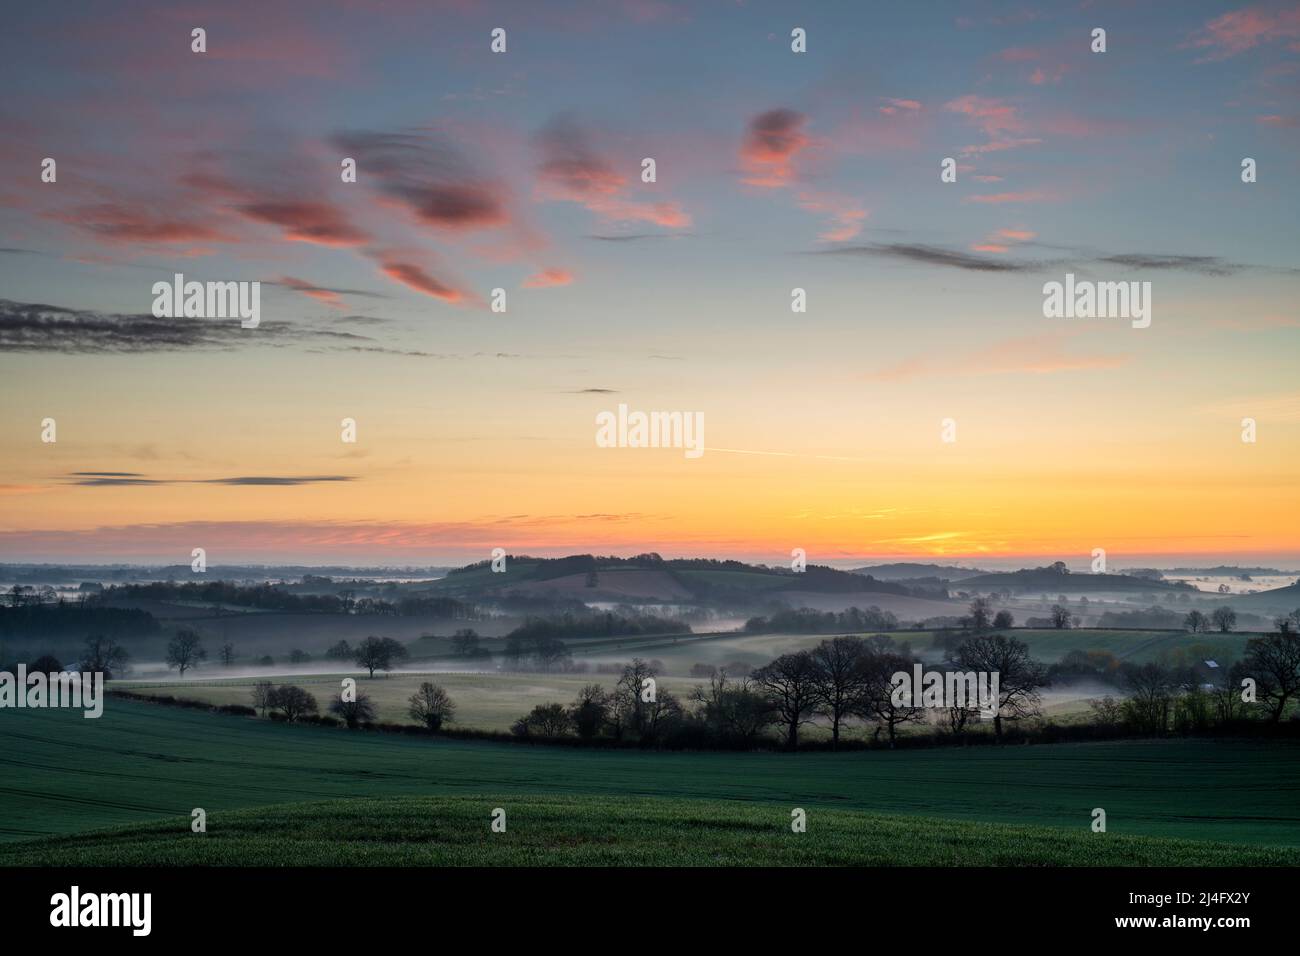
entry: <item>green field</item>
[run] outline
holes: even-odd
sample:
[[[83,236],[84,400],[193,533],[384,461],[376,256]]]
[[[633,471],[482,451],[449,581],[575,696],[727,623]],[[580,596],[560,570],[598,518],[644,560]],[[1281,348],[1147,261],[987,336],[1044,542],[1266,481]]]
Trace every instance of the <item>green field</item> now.
[[[810,634],[724,632],[686,635],[567,640],[574,658],[596,664],[628,661],[633,656],[661,661],[666,675],[687,675],[695,663],[716,667],[739,662],[757,668],[783,653],[810,648],[834,635]],[[1004,633],[1027,644],[1034,656],[1045,663],[1054,663],[1073,650],[1105,650],[1123,660],[1141,663],[1195,650],[1228,663],[1240,657],[1252,633],[1194,634],[1178,631],[1086,629],[1039,629],[1015,628]],[[926,661],[937,661],[943,654],[935,645],[933,631],[893,631],[890,635],[896,642],[907,644]],[[449,637],[411,642],[410,649],[414,659],[453,661]],[[498,652],[504,645],[504,640],[484,640],[484,647]]]
[[[932,820],[832,809],[811,810],[805,832],[793,833],[787,808],[719,801],[530,795],[505,800],[506,831],[494,834],[488,825],[496,802],[479,796],[343,800],[234,811],[209,816],[206,834],[193,834],[186,818],[23,844],[0,845],[0,866],[208,866],[256,864],[262,866],[754,866],[1228,866],[1294,866],[1300,863],[1300,850],[1059,830],[1054,828]]]
[[[575,658],[592,666],[587,674],[526,674],[496,671],[489,662],[481,673],[422,673],[403,670],[371,679],[353,672],[296,675],[287,666],[269,680],[301,685],[316,695],[323,711],[336,693],[344,676],[354,677],[374,702],[381,722],[408,723],[407,700],[423,680],[432,680],[446,688],[457,705],[456,726],[503,732],[538,703],[570,703],[584,684],[597,683],[611,690],[617,677],[594,672],[601,665],[621,665],[636,655],[662,664],[661,686],[684,700],[704,679],[687,676],[696,663],[718,668],[739,664],[757,668],[783,653],[813,647],[827,635],[725,633],[669,637],[605,638],[569,642]],[[1107,649],[1123,660],[1139,663],[1176,653],[1197,658],[1214,654],[1225,666],[1241,654],[1247,635],[1191,635],[1176,631],[1014,630],[1012,635],[1028,644],[1037,659],[1052,663],[1073,649]],[[122,682],[119,687],[154,696],[173,695],[218,704],[249,704],[256,677],[224,678],[220,668],[207,664],[184,681]],[[1075,688],[1066,686],[1048,694],[1042,712],[1053,719],[1070,720],[1089,713],[1085,698],[1118,692],[1094,686]],[[413,640],[413,668],[442,666],[455,660],[447,638]],[[931,632],[895,632],[892,636],[930,662],[942,657]],[[830,737],[827,727],[812,723],[804,731],[810,740]],[[845,731],[849,737],[869,735],[872,729],[853,725]],[[920,725],[906,725],[901,732],[911,734],[927,730]],[[489,648],[501,642],[488,640]]]
[[[185,826],[193,807],[203,807],[218,822],[233,810],[349,798],[473,796],[475,821],[485,805],[513,807],[526,814],[539,797],[637,798],[723,805],[729,812],[711,825],[727,830],[727,819],[744,831],[750,810],[777,821],[773,836],[784,835],[790,808],[803,807],[814,821],[825,811],[910,817],[916,834],[938,826],[930,819],[1050,827],[1058,840],[1143,836],[1229,843],[1242,847],[1300,847],[1300,747],[1282,742],[1189,740],[807,754],[650,753],[471,742],[301,727],[110,698],[103,718],[89,721],[68,710],[6,710],[0,717],[0,791],[5,809],[0,838],[16,841],[168,819]],[[950,831],[971,834],[975,844],[957,843],[963,861],[988,860],[1008,833],[978,829]],[[614,843],[635,842],[636,819],[591,809],[591,826],[621,828]],[[1091,811],[1106,809],[1109,833],[1090,834]],[[358,818],[340,831],[363,835],[371,816],[343,809]],[[1032,833],[1006,852],[1032,861]]]
[[[378,675],[372,679],[362,674],[317,675],[300,677],[289,675],[268,678],[276,683],[296,684],[316,695],[322,714],[341,691],[341,677],[354,677],[359,690],[369,696],[376,707],[379,722],[412,724],[408,711],[408,699],[422,681],[433,681],[446,689],[457,705],[455,727],[506,732],[516,720],[538,704],[551,702],[570,703],[585,684],[598,683],[611,690],[617,677],[610,675],[463,673],[426,674],[397,672],[390,676]],[[202,680],[135,685],[122,683],[123,690],[153,696],[177,696],[215,704],[250,704],[255,678]],[[701,680],[686,678],[675,678],[662,682],[661,687],[683,697]]]

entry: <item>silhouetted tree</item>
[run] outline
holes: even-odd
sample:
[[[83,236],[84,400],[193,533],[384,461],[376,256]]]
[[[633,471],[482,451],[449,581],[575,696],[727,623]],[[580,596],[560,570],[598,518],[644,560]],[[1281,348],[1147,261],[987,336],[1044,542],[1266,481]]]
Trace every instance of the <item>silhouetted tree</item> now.
[[[1231,632],[1235,626],[1237,618],[1235,611],[1227,607],[1219,607],[1214,610],[1211,615],[1211,619],[1214,625],[1223,633]]]
[[[200,635],[192,629],[182,627],[167,645],[165,660],[169,668],[179,669],[179,676],[183,678],[186,670],[196,667],[207,657],[206,650],[203,648]]]
[[[253,705],[265,716],[267,709],[272,705],[274,686],[270,681],[259,681],[252,687],[251,694]]]
[[[886,730],[891,749],[895,746],[898,726],[905,723],[924,720],[924,708],[911,705],[910,698],[900,703],[895,701],[893,674],[910,671],[914,662],[912,656],[889,650],[881,650],[871,655],[867,661],[868,684],[863,699],[861,716],[878,722],[877,736],[881,727]]]
[[[318,713],[318,703],[314,696],[302,688],[294,685],[282,685],[273,689],[270,696],[269,705],[272,709],[279,711],[287,722],[294,722],[305,715]]]
[[[376,670],[390,671],[394,665],[407,657],[408,653],[404,645],[393,639],[368,636],[354,651],[354,660],[357,666],[366,668],[372,679]]]
[[[869,681],[866,644],[860,637],[842,636],[822,642],[810,651],[814,670],[814,680],[818,698],[817,709],[831,719],[832,749],[838,748],[842,721],[847,717],[861,710],[862,700]]]
[[[330,712],[341,718],[349,729],[354,729],[361,723],[372,722],[376,715],[376,710],[369,696],[363,693],[357,693],[354,700],[350,701],[344,700],[341,696],[333,700],[329,707]]]
[[[570,716],[563,705],[558,703],[537,704],[525,717],[519,719],[512,728],[512,732],[522,736],[535,735],[543,737],[560,737],[566,735],[571,724]]]
[[[105,681],[126,672],[128,668],[129,654],[126,649],[110,638],[95,634],[85,640],[80,670],[87,673],[103,673]]]
[[[1271,720],[1275,723],[1279,722],[1290,700],[1300,693],[1300,634],[1293,632],[1281,632],[1249,639],[1242,662],[1244,671],[1256,681],[1258,695],[1269,707]]]
[[[421,683],[417,691],[408,698],[408,712],[411,717],[431,730],[439,730],[444,723],[453,721],[456,708],[450,696],[445,689],[434,683],[426,681]]]
[[[610,708],[610,695],[598,684],[588,684],[580,690],[577,697],[569,709],[570,720],[580,738],[589,739],[598,736],[608,721]]]
[[[962,643],[953,654],[952,660],[961,670],[997,674],[999,682],[998,709],[994,717],[995,737],[1001,739],[1004,720],[1016,720],[1037,715],[1041,696],[1040,689],[1049,683],[1045,666],[1031,657],[1027,645],[1022,641],[1001,635],[975,636]]]
[[[818,699],[817,670],[811,655],[806,650],[782,655],[770,663],[754,671],[751,677],[754,687],[765,695],[772,709],[786,729],[786,743],[791,750],[797,749],[799,727],[810,719],[815,710]]]
[[[1167,729],[1170,710],[1175,696],[1176,676],[1167,668],[1155,661],[1140,665],[1127,665],[1121,669],[1121,684],[1130,695],[1124,705],[1132,723],[1141,730],[1163,734]]]

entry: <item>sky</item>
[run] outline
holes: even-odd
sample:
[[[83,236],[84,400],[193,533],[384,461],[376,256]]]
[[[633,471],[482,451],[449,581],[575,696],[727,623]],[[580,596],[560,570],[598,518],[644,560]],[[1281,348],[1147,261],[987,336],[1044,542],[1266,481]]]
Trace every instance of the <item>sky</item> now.
[[[72,1],[7,9],[0,61],[0,561],[187,562],[194,547],[221,561],[405,565],[483,560],[497,546],[515,554],[661,552],[786,563],[796,547],[817,563],[858,559],[1087,562],[1097,547],[1118,563],[1300,563],[1300,382],[1296,379],[1300,316],[1300,3],[817,3],[612,0],[608,3],[375,0],[107,4]],[[597,444],[596,417],[619,407],[702,416],[704,452]],[[1150,320],[1044,317],[1044,285],[1081,281],[1150,283]],[[152,315],[154,282],[260,282],[261,320]]]

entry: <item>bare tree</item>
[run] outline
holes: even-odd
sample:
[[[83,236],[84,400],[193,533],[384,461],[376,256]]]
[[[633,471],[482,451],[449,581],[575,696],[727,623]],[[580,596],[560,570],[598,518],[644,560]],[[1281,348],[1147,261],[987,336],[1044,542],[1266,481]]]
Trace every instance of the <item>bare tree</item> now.
[[[1012,628],[1014,625],[1014,617],[1009,611],[1005,609],[998,612],[993,619],[992,626],[995,630],[1003,630]]]
[[[691,699],[696,704],[698,714],[716,737],[722,740],[731,740],[752,744],[773,720],[771,707],[764,695],[754,689],[748,676],[732,681],[724,670],[715,670],[710,677],[708,688],[696,685],[691,694]]]
[[[115,674],[119,676],[128,670],[129,655],[126,649],[117,644],[113,639],[98,635],[94,635],[85,640],[80,670],[87,673],[102,673],[105,680],[112,679]]]
[[[1244,661],[1237,661],[1227,671],[1220,679],[1213,681],[1210,696],[1219,721],[1225,723],[1241,717],[1244,710],[1244,703],[1241,698],[1242,680],[1250,676]]]
[[[590,739],[598,736],[609,720],[611,697],[600,684],[592,684],[583,686],[568,712],[572,724],[579,736],[585,739]]]
[[[1198,610],[1191,610],[1185,615],[1183,623],[1185,628],[1192,633],[1197,633],[1205,631],[1208,625],[1208,620],[1205,614]]]
[[[537,704],[527,715],[515,722],[512,730],[516,735],[525,736],[533,734],[544,737],[560,737],[566,735],[571,725],[571,719],[564,706],[558,703]]]
[[[978,633],[984,633],[988,631],[991,622],[992,608],[990,600],[985,597],[976,596],[971,602],[969,608],[972,628]]]
[[[1275,723],[1279,722],[1291,698],[1300,693],[1300,634],[1293,632],[1279,633],[1249,639],[1242,662],[1245,673],[1256,680],[1258,695],[1269,705],[1271,720]]]
[[[181,628],[167,645],[165,660],[169,668],[179,669],[179,676],[183,678],[186,670],[196,667],[207,657],[206,651],[202,646],[200,634],[190,628]]]
[[[318,713],[318,702],[314,696],[300,687],[293,685],[281,685],[272,691],[269,704],[271,708],[279,711],[287,722],[291,723],[306,715]]]
[[[887,731],[890,748],[895,746],[898,726],[905,723],[924,720],[924,709],[907,702],[897,704],[894,694],[895,687],[893,677],[894,673],[910,671],[914,660],[908,655],[892,651],[883,651],[872,654],[867,664],[868,685],[863,698],[861,716],[875,720]]]
[[[683,710],[677,697],[665,689],[657,688],[654,696],[644,705],[641,733],[643,739],[654,740],[683,715]]]
[[[408,698],[408,712],[411,717],[431,730],[439,730],[444,723],[453,721],[456,708],[449,694],[439,685],[427,681],[421,683],[419,689]]]
[[[251,695],[254,707],[261,711],[264,717],[267,710],[272,705],[274,686],[270,681],[260,681],[255,684],[251,691]]]
[[[611,720],[616,738],[620,739],[625,731],[630,730],[639,736],[643,733],[648,719],[647,700],[643,699],[651,685],[646,681],[653,681],[657,675],[657,670],[651,663],[639,658],[634,658],[631,663],[625,666],[613,693]]]
[[[1111,694],[1098,699],[1091,699],[1087,702],[1093,714],[1094,722],[1104,727],[1116,727],[1123,721],[1123,709],[1122,702],[1116,700]]]
[[[823,641],[810,652],[814,668],[814,676],[818,697],[818,709],[831,719],[832,749],[838,748],[842,722],[847,717],[861,710],[862,699],[868,685],[867,652],[864,640],[853,636],[842,636]]]
[[[404,645],[393,639],[369,636],[355,648],[354,659],[357,666],[366,668],[372,679],[376,670],[390,671],[394,664],[406,658],[408,653]]]
[[[1168,726],[1169,715],[1175,696],[1177,676],[1156,661],[1140,665],[1129,665],[1121,671],[1122,686],[1130,693],[1124,706],[1134,722],[1140,729],[1156,733],[1164,733]]]
[[[540,636],[534,641],[533,650],[533,655],[539,670],[548,671],[559,669],[566,669],[571,660],[571,653],[562,640],[548,636]]]
[[[223,666],[227,668],[232,667],[237,655],[233,644],[229,642],[225,642],[222,646],[219,652],[219,658]]]
[[[1048,684],[1047,670],[1041,663],[1031,658],[1026,644],[1020,640],[999,635],[973,637],[962,643],[953,654],[952,660],[961,670],[997,674],[999,685],[997,711],[994,717],[995,736],[1001,739],[1004,720],[1016,720],[1037,715],[1041,696],[1040,689]]]
[[[799,727],[810,719],[818,701],[817,669],[809,652],[803,651],[782,655],[770,663],[754,671],[751,678],[756,688],[765,695],[773,711],[785,726],[787,746],[792,750],[797,749]]]
[[[354,700],[344,700],[341,696],[330,702],[329,711],[341,718],[349,729],[354,729],[361,723],[372,722],[376,715],[376,710],[370,697],[363,693],[357,693]]]
[[[1235,626],[1237,618],[1235,611],[1227,607],[1219,607],[1214,610],[1211,615],[1211,620],[1216,627],[1223,633],[1231,632]]]
[[[1053,627],[1059,629],[1068,629],[1071,625],[1072,616],[1070,611],[1063,604],[1059,603],[1052,606],[1050,613]]]

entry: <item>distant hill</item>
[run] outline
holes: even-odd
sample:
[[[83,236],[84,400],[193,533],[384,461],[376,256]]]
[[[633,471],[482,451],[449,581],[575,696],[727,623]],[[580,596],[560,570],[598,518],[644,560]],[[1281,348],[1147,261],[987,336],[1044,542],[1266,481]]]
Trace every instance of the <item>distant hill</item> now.
[[[969,591],[1010,591],[1014,593],[1043,593],[1053,596],[1059,593],[1084,591],[1105,592],[1125,591],[1137,593],[1174,590],[1194,592],[1195,588],[1188,584],[1161,581],[1121,574],[1070,573],[1060,561],[1051,566],[1007,572],[985,574],[961,580],[962,589]]]
[[[911,579],[936,578],[941,580],[954,581],[989,573],[981,569],[925,563],[898,562],[851,569],[851,573],[869,576],[881,581],[891,581]]]
[[[822,594],[888,594],[904,596],[947,597],[942,588],[916,589],[863,574],[810,564],[803,572],[730,560],[696,559],[664,559],[654,553],[629,558],[583,555],[549,558],[506,556],[504,572],[494,572],[488,560],[450,572],[445,578],[430,585],[433,591],[467,597],[520,596],[561,596],[586,601],[728,602],[779,599],[782,592],[812,592]]]
[[[1225,602],[1235,609],[1274,609],[1288,612],[1300,607],[1300,582],[1288,586],[1262,591],[1246,595],[1228,595]]]

